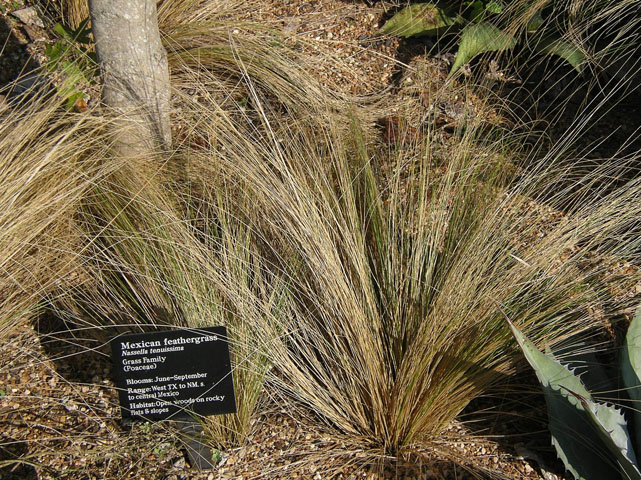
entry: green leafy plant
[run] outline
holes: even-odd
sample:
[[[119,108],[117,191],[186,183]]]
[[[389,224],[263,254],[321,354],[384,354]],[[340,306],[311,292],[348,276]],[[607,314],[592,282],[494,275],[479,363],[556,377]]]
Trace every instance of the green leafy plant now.
[[[168,443],[162,443],[156,446],[155,446],[153,450],[154,454],[160,457],[165,457],[168,452],[170,448],[170,444]]]
[[[456,34],[459,38],[458,52],[450,73],[451,75],[479,54],[490,52],[500,52],[514,48],[520,40],[537,53],[557,55],[569,63],[576,71],[580,72],[586,55],[576,46],[563,40],[559,32],[552,27],[551,12],[545,9],[547,2],[537,9],[532,9],[526,3],[519,8],[508,9],[501,0],[464,0],[459,6],[458,10],[432,2],[411,5],[398,12],[380,29],[382,33],[399,35],[404,37],[423,36],[441,37],[447,34]],[[521,35],[514,32],[513,25],[515,18],[526,27]]]
[[[15,10],[19,9],[25,5],[22,1],[11,1],[13,2],[9,2],[9,9],[14,10]],[[7,11],[7,7],[1,4],[0,5],[0,13],[5,14]]]
[[[223,455],[221,451],[215,448],[212,448],[211,450],[212,454],[212,458],[213,464],[217,464],[223,459]]]
[[[68,110],[73,108],[76,102],[84,98],[83,88],[92,83],[95,69],[97,65],[95,53],[89,50],[92,43],[90,35],[91,31],[88,25],[88,19],[85,19],[75,30],[57,23],[53,29],[59,38],[56,42],[47,46],[45,50],[48,60],[46,67],[50,72],[57,71],[62,74],[62,80],[57,87],[57,94],[66,101],[65,105]]]
[[[543,354],[510,322],[512,331],[527,360],[534,369],[545,393],[552,441],[559,457],[576,479],[612,479],[616,478],[641,479],[641,474],[633,445],[639,446],[641,414],[636,408],[628,413],[633,418],[636,441],[631,438],[624,414],[617,407],[595,400],[580,378],[554,358],[551,353]],[[641,308],[639,308],[628,330],[620,362],[622,377],[628,396],[635,401],[641,397]]]
[[[10,5],[9,9],[15,10],[16,9],[20,8],[21,5],[16,2],[11,2]],[[0,5],[0,13],[4,15],[5,14],[7,13],[8,9],[5,5],[1,4]]]
[[[12,1],[8,3],[8,6],[5,5],[0,3],[0,13],[4,15],[8,12],[14,11],[24,7],[24,3],[21,1]]]
[[[140,430],[146,434],[147,434],[151,433],[153,428],[153,424],[149,422],[144,422],[139,425]]]

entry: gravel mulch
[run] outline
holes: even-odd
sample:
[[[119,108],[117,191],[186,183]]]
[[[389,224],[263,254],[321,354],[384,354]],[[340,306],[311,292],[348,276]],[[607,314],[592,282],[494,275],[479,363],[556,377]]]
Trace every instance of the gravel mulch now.
[[[320,480],[324,478],[351,479],[473,478],[460,465],[502,474],[508,478],[539,478],[537,462],[523,457],[523,451],[511,450],[475,435],[462,425],[455,425],[443,435],[434,452],[415,450],[412,457],[399,462],[354,445],[350,440],[318,426],[303,411],[269,407],[254,421],[253,430],[244,446],[219,452],[214,470],[201,471],[192,468],[179,435],[170,422],[122,424],[116,390],[112,379],[111,362],[104,345],[70,335],[49,319],[42,318],[37,332],[32,323],[23,321],[0,349],[0,480],[34,479],[168,479],[277,479],[296,478]],[[458,462],[443,460],[456,457]]]

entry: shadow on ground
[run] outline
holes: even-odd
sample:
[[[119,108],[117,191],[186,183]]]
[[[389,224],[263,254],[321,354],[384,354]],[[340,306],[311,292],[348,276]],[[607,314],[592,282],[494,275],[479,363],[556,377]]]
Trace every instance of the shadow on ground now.
[[[96,336],[94,330],[84,330],[75,325],[65,322],[50,312],[44,312],[37,318],[34,327],[39,336],[41,345],[54,364],[57,372],[71,383],[89,384],[112,378],[112,366],[110,349],[106,336]]]
[[[0,90],[19,77],[29,72],[37,67],[36,62],[31,58],[27,48],[28,41],[24,38],[18,38],[10,23],[12,20],[8,17],[4,17],[0,16]]]
[[[0,467],[0,480],[37,480],[38,476],[35,467],[26,463],[22,463],[19,459],[25,456],[28,452],[28,448],[25,442],[18,442],[11,444],[0,444],[0,465],[6,462],[9,464],[4,467]]]

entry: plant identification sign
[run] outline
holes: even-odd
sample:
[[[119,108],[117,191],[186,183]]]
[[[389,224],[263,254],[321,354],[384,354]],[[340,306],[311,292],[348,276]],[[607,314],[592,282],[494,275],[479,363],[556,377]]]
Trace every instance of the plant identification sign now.
[[[195,415],[206,415],[234,413],[236,409],[227,332],[224,326],[126,335],[114,338],[111,342],[112,356],[114,362],[116,383],[119,393],[122,418],[157,420],[171,418],[186,418]]]

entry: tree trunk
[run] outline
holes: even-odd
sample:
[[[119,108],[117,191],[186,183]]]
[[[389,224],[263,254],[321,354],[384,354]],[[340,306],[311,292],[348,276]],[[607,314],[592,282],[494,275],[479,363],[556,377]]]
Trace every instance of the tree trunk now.
[[[167,55],[160,41],[155,0],[89,0],[92,29],[96,46],[96,51],[103,81],[103,102],[129,123],[126,128],[119,129],[116,138],[117,147],[123,154],[140,153],[151,148],[169,148],[171,144],[170,117],[170,91]]]

